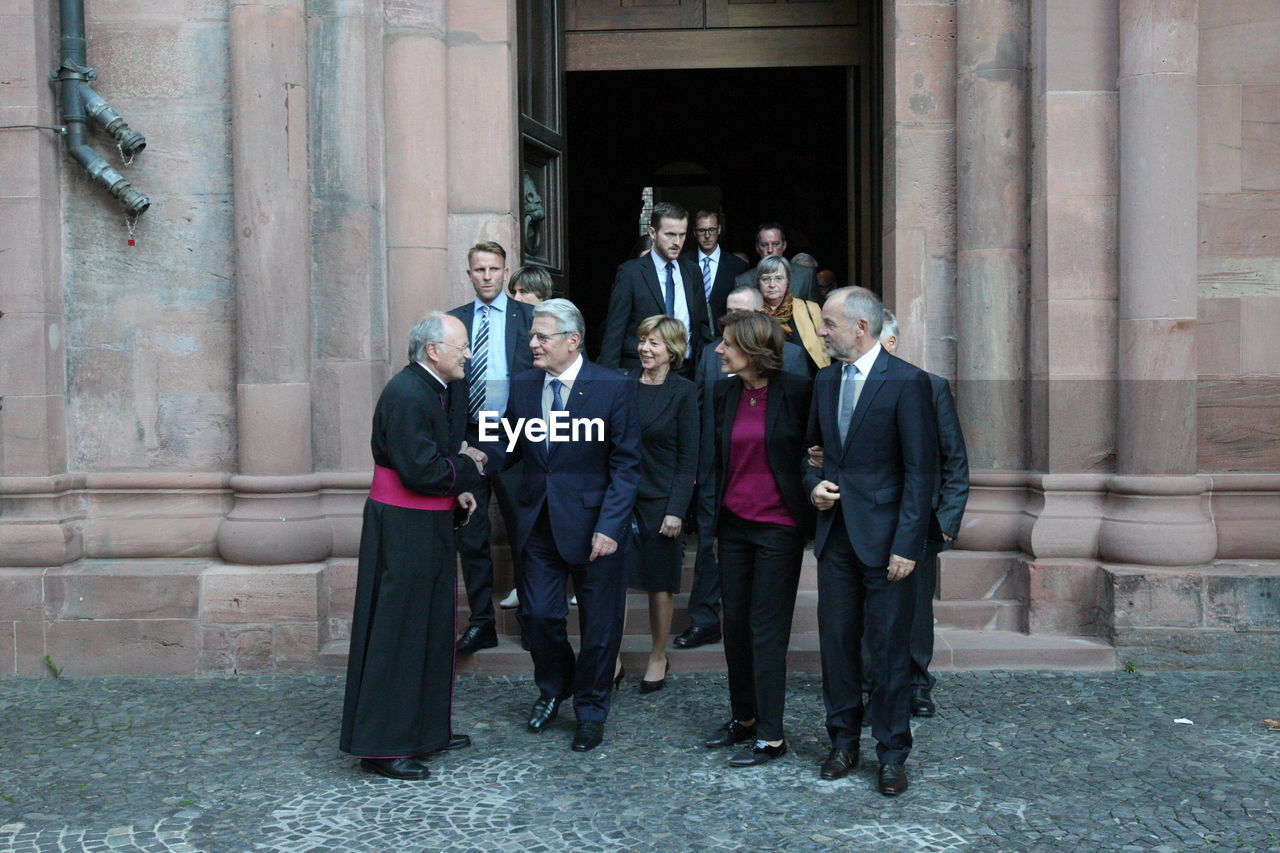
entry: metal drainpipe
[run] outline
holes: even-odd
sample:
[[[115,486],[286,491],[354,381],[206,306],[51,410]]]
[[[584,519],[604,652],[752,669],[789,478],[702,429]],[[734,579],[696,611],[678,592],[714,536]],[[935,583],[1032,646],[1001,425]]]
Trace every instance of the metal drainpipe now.
[[[87,123],[92,118],[117,141],[124,156],[131,157],[145,148],[146,142],[143,135],[131,129],[108,103],[89,86],[88,81],[96,79],[96,72],[87,65],[83,0],[60,0],[61,31],[60,68],[51,76],[61,84],[62,119],[66,127],[67,149],[69,154],[85,168],[93,179],[102,185],[121,202],[129,216],[138,217],[151,205],[148,197],[132,187],[127,181],[87,144]]]

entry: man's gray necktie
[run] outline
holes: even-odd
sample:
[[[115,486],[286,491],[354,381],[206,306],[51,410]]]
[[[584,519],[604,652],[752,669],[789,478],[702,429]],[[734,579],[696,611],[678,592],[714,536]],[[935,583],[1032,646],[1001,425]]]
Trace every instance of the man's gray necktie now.
[[[849,363],[843,368],[840,398],[840,409],[838,417],[838,427],[842,446],[846,440],[853,413],[856,407],[857,399],[861,389],[858,379],[859,370],[853,363]]]
[[[565,409],[560,389],[566,386],[558,379],[552,379],[549,384],[552,392],[552,401],[550,409],[552,412]],[[548,430],[547,447],[550,448],[550,430]]]
[[[710,296],[712,289],[711,258],[703,256],[702,261],[702,273],[704,288],[705,299],[709,301]]]

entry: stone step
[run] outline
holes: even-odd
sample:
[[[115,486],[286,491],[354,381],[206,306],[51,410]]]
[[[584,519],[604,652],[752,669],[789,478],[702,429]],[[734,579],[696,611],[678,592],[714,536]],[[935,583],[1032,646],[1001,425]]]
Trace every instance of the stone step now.
[[[934,601],[934,624],[939,628],[986,630],[1022,630],[1026,627],[1025,604],[1019,600],[989,599],[974,601]],[[817,627],[817,590],[799,590],[791,626],[793,632],[815,631]],[[624,635],[638,634],[648,635],[648,598],[646,594],[632,592],[627,595]],[[688,593],[679,593],[674,598],[673,630],[678,633],[689,625],[687,614]],[[497,628],[500,634],[517,636],[519,629],[514,610],[497,608]],[[570,606],[567,619],[569,634],[578,634],[578,610]],[[469,611],[464,602],[459,605],[458,623],[465,626],[469,619]]]
[[[941,552],[939,559],[937,598],[944,601],[1007,599],[1025,600],[1027,587],[1025,565],[1019,553],[952,551]]]
[[[935,631],[935,650],[931,671],[1008,670],[1112,671],[1116,665],[1116,650],[1098,638],[1029,635],[1014,631],[982,631],[945,629]],[[513,637],[501,637],[498,647],[458,659],[458,671],[491,674],[532,674],[530,657]],[[725,668],[723,645],[718,642],[691,650],[670,650],[672,672],[723,672]],[[788,655],[788,666],[791,671],[818,672],[820,668],[818,635],[812,631],[792,634]],[[639,678],[650,650],[648,638],[640,635],[630,635],[623,638],[622,657],[628,672]],[[325,671],[345,672],[347,640],[329,642],[320,653],[320,665]]]

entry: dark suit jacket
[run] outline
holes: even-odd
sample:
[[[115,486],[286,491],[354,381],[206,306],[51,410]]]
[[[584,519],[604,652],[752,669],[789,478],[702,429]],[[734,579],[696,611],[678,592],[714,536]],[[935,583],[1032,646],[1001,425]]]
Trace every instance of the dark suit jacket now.
[[[632,512],[640,479],[641,449],[635,383],[617,372],[585,360],[565,402],[570,418],[601,418],[604,424],[603,441],[530,442],[522,431],[512,452],[507,454],[505,436],[499,443],[480,445],[490,458],[488,473],[500,471],[524,459],[523,475],[516,499],[516,553],[523,551],[541,509],[546,505],[555,542],[562,558],[572,564],[587,564],[593,535],[598,530],[618,543],[620,551],[627,547]],[[513,427],[519,418],[542,418],[542,392],[545,372],[533,368],[514,377],[505,418]]]
[[[817,296],[817,290],[814,270],[808,267],[792,264],[791,269],[791,276],[788,287],[790,291],[796,298],[821,303]],[[755,266],[736,276],[735,286],[755,286]]]
[[[508,369],[507,380],[532,367],[532,356],[529,344],[533,307],[515,300],[508,295],[505,316],[505,351]],[[470,338],[475,311],[474,299],[447,312],[461,321],[465,327]],[[452,394],[462,393],[463,420],[467,418],[466,410],[472,363],[469,359],[466,366],[466,375],[464,379],[450,383]]]
[[[802,481],[802,470],[807,463],[806,424],[811,404],[812,385],[807,377],[783,372],[771,378],[766,419],[766,455],[784,503],[799,527],[808,536],[812,530],[814,510]],[[723,503],[732,434],[743,386],[741,376],[732,376],[714,385],[714,406],[716,502],[715,507],[717,515]]]
[[[649,316],[666,314],[663,290],[654,265],[652,252],[642,257],[628,260],[619,266],[611,295],[599,360],[602,366],[616,368],[639,368],[636,331],[640,323]],[[687,372],[691,376],[702,347],[710,337],[710,333],[700,271],[682,257],[678,261],[690,317],[690,348],[686,358]]]
[[[718,330],[717,322],[726,312],[727,295],[736,287],[735,279],[749,268],[747,263],[720,246],[720,257],[708,302],[708,316],[711,335],[715,336]],[[696,245],[694,250],[682,256],[682,260],[688,260],[698,272],[698,281],[701,282],[700,251]]]
[[[954,543],[945,540],[944,533],[954,540],[958,535],[969,491],[969,470],[965,443],[955,404],[947,380],[934,374],[928,374],[932,390],[932,397],[937,419],[939,447],[939,472],[933,497],[933,510],[930,528],[930,542],[937,550],[948,550]]]
[[[715,443],[713,391],[717,384],[728,378],[720,372],[722,358],[714,351],[723,338],[718,337],[705,347],[695,375],[699,399],[700,415],[702,425],[698,483],[703,484],[714,484],[714,469]],[[783,371],[808,379],[808,362],[802,348],[784,341],[783,350]],[[714,496],[714,485],[699,493],[709,500]]]
[[[637,511],[644,531],[657,531],[665,514],[684,518],[688,510],[696,476],[700,435],[697,398],[694,382],[670,372],[655,394],[651,388],[637,389],[639,422],[641,431],[642,453],[641,477],[638,492]],[[639,383],[639,370],[627,373],[633,382]]]
[[[823,478],[839,485],[840,498],[833,507],[818,514],[815,553],[821,559],[834,514],[841,512],[850,542],[860,562],[873,567],[887,566],[891,553],[916,562],[923,558],[930,526],[938,464],[937,419],[933,407],[931,386],[926,372],[881,350],[866,378],[843,445],[840,440],[837,422],[842,363],[838,362],[820,370],[815,381],[806,446],[820,445],[825,449],[822,469],[806,466],[804,477],[807,496]]]

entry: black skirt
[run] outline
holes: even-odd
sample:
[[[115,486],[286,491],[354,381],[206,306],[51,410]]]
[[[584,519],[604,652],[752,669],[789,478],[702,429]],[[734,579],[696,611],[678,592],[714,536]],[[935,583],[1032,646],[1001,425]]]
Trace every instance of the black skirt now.
[[[664,514],[662,510],[666,503],[666,499],[642,500],[638,501],[633,518],[637,519],[638,534],[628,557],[628,587],[648,592],[669,592],[674,594],[679,592],[682,578],[684,543],[683,531],[677,538],[663,536],[659,531]]]

